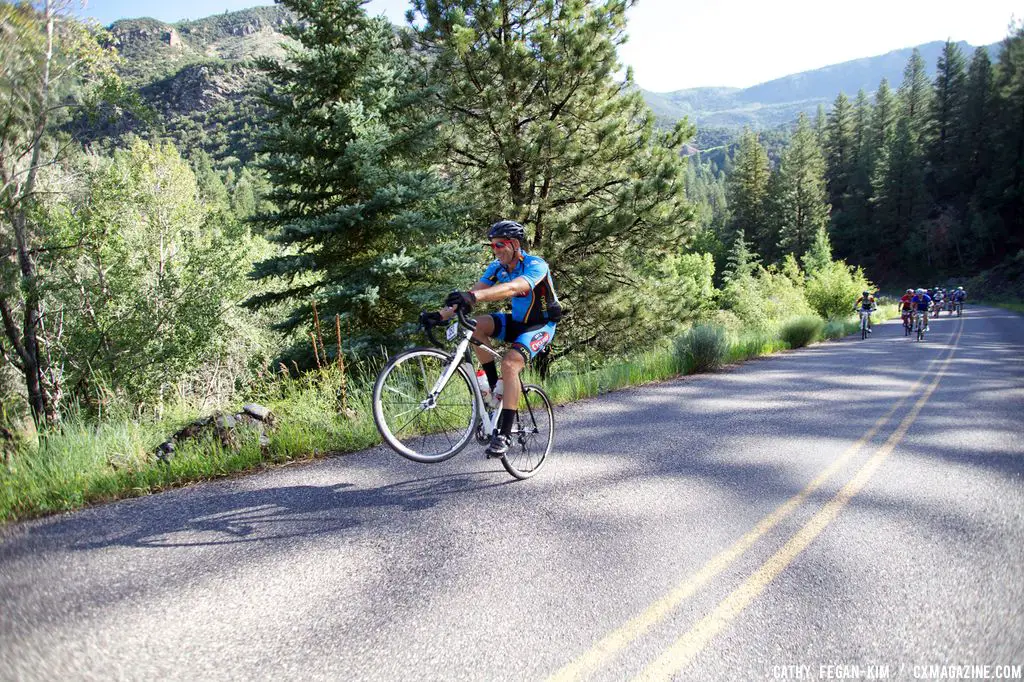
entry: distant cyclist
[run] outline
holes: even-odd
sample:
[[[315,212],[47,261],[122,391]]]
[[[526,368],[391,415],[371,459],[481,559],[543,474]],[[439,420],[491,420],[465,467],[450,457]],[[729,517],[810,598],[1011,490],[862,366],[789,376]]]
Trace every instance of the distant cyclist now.
[[[528,362],[551,343],[561,312],[548,265],[542,258],[527,253],[521,249],[526,237],[523,224],[508,219],[493,223],[488,232],[489,245],[495,257],[479,280],[467,291],[452,291],[445,301],[447,307],[436,313],[442,319],[449,319],[455,312],[455,306],[460,305],[468,312],[477,302],[489,302],[511,298],[511,313],[495,313],[476,317],[475,340],[484,341],[489,337],[510,343],[513,348],[502,357],[501,372],[504,388],[498,428],[486,450],[487,456],[500,458],[505,455],[511,443],[511,434],[520,397],[520,385],[517,378]],[[499,376],[494,361],[484,350],[474,347],[493,394]]]
[[[932,297],[922,288],[918,288],[911,300],[915,310],[923,313],[923,320],[925,327],[925,332],[929,331],[929,311],[932,301]]]
[[[909,317],[912,313],[913,308],[912,305],[912,299],[915,293],[914,289],[909,288],[901,298],[899,302],[901,313],[901,318],[903,318],[905,324],[905,318]]]
[[[950,297],[952,302],[951,311],[955,309],[958,305],[962,308],[967,292],[960,285],[956,290],[951,293]]]
[[[871,295],[870,292],[865,290],[855,303],[855,311],[865,311],[868,315],[868,327],[867,332],[872,333],[871,324],[871,314],[877,309],[877,305],[874,296]]]

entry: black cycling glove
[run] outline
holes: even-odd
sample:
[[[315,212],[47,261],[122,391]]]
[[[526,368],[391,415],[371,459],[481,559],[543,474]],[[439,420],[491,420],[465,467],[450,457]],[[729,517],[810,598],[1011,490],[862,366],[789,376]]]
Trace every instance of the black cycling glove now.
[[[466,311],[471,311],[476,302],[476,297],[474,293],[470,291],[452,291],[445,300],[445,306],[456,307],[461,306]]]

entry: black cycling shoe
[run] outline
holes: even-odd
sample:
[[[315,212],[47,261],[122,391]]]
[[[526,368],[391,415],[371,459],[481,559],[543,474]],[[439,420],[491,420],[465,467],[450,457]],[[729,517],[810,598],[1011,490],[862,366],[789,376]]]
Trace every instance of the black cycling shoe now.
[[[512,442],[511,436],[497,433],[492,436],[490,443],[484,452],[488,458],[501,458],[506,455]]]

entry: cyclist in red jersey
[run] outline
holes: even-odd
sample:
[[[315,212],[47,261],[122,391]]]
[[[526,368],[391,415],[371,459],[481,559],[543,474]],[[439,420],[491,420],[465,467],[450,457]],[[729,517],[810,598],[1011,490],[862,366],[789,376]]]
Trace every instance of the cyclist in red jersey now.
[[[901,319],[906,326],[907,323],[907,318],[912,317],[913,311],[912,299],[914,295],[914,289],[908,288],[905,294],[900,298],[899,303],[901,315]]]

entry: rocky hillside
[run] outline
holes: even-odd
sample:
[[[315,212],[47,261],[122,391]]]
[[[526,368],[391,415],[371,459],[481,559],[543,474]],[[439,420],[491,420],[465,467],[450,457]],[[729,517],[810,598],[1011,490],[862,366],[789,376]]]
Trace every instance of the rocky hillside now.
[[[120,20],[111,25],[110,30],[125,61],[124,76],[136,83],[145,84],[177,73],[185,66],[198,63],[239,63],[262,55],[279,56],[284,54],[283,42],[287,41],[280,29],[294,20],[281,6],[267,6],[221,14],[198,20],[168,24],[149,18]]]
[[[210,154],[218,165],[229,166],[248,162],[254,154],[254,129],[259,117],[258,104],[252,90],[258,79],[251,60],[261,56],[282,57],[289,40],[281,30],[295,19],[280,6],[268,6],[221,14],[198,20],[169,24],[148,18],[119,20],[109,27],[123,60],[122,76],[137,89],[149,111],[139,116],[128,115],[102,123],[80,121],[72,131],[84,142],[112,143],[129,132],[143,136],[170,136],[187,155],[201,149]]]

